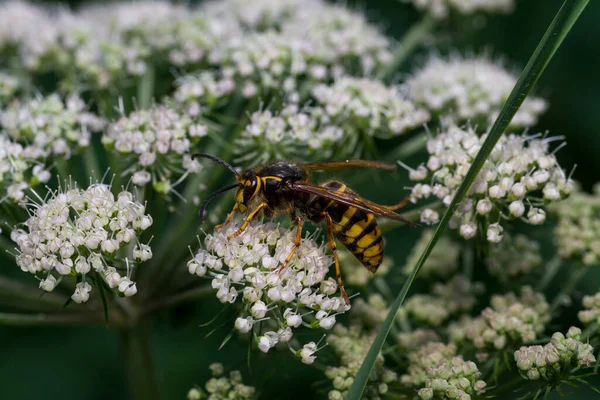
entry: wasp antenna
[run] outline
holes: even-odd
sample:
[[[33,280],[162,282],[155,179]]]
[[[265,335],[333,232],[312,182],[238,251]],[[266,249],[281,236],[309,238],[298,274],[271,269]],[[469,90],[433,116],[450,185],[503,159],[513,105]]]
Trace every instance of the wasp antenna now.
[[[203,153],[195,153],[191,155],[192,159],[199,158],[206,158],[214,161],[224,166],[230,170],[236,177],[237,178],[239,178],[239,174],[230,164],[223,160],[215,156]]]
[[[218,189],[209,195],[202,204],[200,208],[199,214],[201,222],[202,223],[203,222],[204,214],[206,208],[210,201],[211,201],[216,197],[221,194],[225,192],[235,188],[239,186],[238,184],[232,184]]]

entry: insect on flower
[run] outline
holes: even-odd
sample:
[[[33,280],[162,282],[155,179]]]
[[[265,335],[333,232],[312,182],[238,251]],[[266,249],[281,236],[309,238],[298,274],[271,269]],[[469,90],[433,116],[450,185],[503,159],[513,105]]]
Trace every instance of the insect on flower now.
[[[202,157],[210,159],[228,168],[236,177],[237,183],[219,189],[208,196],[200,207],[200,216],[202,220],[207,205],[215,196],[238,187],[235,206],[224,223],[216,226],[217,230],[230,222],[237,211],[246,215],[245,220],[236,232],[229,235],[229,239],[240,235],[254,219],[261,214],[268,218],[272,218],[277,214],[287,214],[297,225],[294,247],[280,267],[280,270],[286,267],[301,243],[302,227],[305,219],[315,223],[326,221],[329,245],[334,257],[337,279],[342,295],[348,305],[349,301],[342,282],[336,246],[334,238],[338,239],[362,264],[372,272],[376,271],[382,262],[384,246],[381,230],[375,219],[376,215],[400,221],[412,226],[419,225],[394,212],[408,202],[409,196],[396,205],[388,206],[377,204],[361,197],[355,192],[339,181],[333,180],[318,184],[311,183],[309,172],[317,170],[340,170],[353,167],[379,168],[392,171],[396,168],[394,164],[373,160],[350,160],[327,162],[307,163],[277,162],[238,173],[228,162],[211,155],[196,152],[192,158]]]

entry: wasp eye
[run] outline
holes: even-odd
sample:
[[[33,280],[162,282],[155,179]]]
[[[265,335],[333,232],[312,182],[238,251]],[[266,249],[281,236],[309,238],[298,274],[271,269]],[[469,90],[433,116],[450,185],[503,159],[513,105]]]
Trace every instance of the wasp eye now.
[[[250,177],[244,181],[243,192],[244,201],[247,201],[254,196],[256,191],[257,185],[257,180],[256,176],[252,176]]]

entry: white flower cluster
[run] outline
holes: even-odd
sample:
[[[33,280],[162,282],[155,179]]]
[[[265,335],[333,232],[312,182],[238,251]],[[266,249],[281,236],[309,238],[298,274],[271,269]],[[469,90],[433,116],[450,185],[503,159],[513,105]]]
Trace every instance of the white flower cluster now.
[[[417,394],[422,400],[441,399],[470,399],[485,392],[486,383],[478,378],[481,374],[476,364],[471,361],[465,361],[461,355],[457,355],[457,347],[453,344],[445,344],[438,342],[429,342],[408,356],[409,360],[408,373],[400,377],[401,384],[420,389]]]
[[[255,164],[264,163],[271,160],[305,159],[317,156],[319,159],[328,158],[335,146],[344,135],[343,129],[324,118],[318,108],[299,110],[297,105],[289,104],[279,114],[275,114],[269,110],[257,111],[250,116],[250,121],[240,137],[236,142],[240,153],[244,155],[240,160],[251,160]]]
[[[501,137],[452,218],[450,227],[459,230],[459,234],[467,240],[476,236],[481,227],[484,231],[478,233],[485,236],[490,243],[498,243],[502,240],[504,228],[501,223],[502,219],[520,219],[532,225],[542,224],[547,217],[542,205],[566,198],[573,189],[573,181],[567,177],[558,164],[555,154],[549,151],[550,143],[558,138],[553,137],[547,138],[540,135],[524,136],[510,134]],[[443,205],[447,207],[467,173],[486,136],[479,137],[471,127],[462,128],[451,126],[428,141],[427,146],[429,157],[426,164],[410,170],[410,180],[426,182],[417,184],[412,188],[411,199],[414,202],[432,197],[442,200]],[[438,211],[427,209],[421,213],[421,223],[434,224],[439,221]],[[542,198],[536,197],[539,192]]]
[[[325,374],[332,382],[333,390],[329,391],[328,399],[333,400],[341,400],[345,398],[364,359],[376,334],[367,334],[358,327],[352,325],[349,329],[339,325],[326,337],[329,344],[339,361],[336,367],[326,367]],[[396,383],[398,374],[384,366],[384,355],[379,354],[372,369],[369,381],[363,392],[363,398],[373,400],[385,399],[389,389],[389,385]]]
[[[157,105],[148,110],[133,111],[129,116],[124,116],[109,125],[102,137],[102,142],[108,150],[113,151],[126,158],[128,173],[132,173],[131,181],[134,185],[143,186],[151,181],[155,190],[160,193],[168,194],[178,182],[171,183],[170,179],[174,176],[181,175],[179,182],[188,174],[197,172],[202,168],[197,160],[192,160],[190,154],[193,150],[193,146],[204,136],[208,133],[206,126],[193,123],[191,118],[163,105]]]
[[[477,12],[496,13],[509,13],[514,10],[515,0],[404,0],[412,3],[417,9],[424,10],[439,18],[444,18],[448,16],[451,11],[460,14],[469,15]]]
[[[486,258],[485,262],[490,274],[498,278],[504,282],[509,282],[531,273],[536,268],[542,265],[543,261],[539,242],[531,239],[525,235],[521,234],[513,235],[505,235],[504,239],[500,243],[489,246],[489,253]]]
[[[344,76],[331,85],[321,84],[314,87],[312,93],[318,105],[323,108],[326,115],[338,124],[360,132],[364,132],[370,135],[386,138],[404,133],[409,130],[421,126],[429,120],[430,115],[425,109],[416,107],[411,101],[407,100],[398,87],[389,87],[378,81],[367,78],[357,78]]]
[[[459,125],[469,121],[474,126],[478,124],[484,128],[490,125],[496,118],[500,110],[517,81],[517,77],[485,56],[465,58],[457,57],[445,59],[433,55],[424,66],[405,81],[408,91],[408,98],[419,107],[424,107],[443,119],[446,124],[453,122]],[[511,127],[530,127],[536,124],[539,116],[547,109],[547,101],[537,97],[528,97],[523,103],[511,121]]]
[[[346,70],[368,73],[390,60],[389,40],[366,22],[363,16],[320,0],[313,0],[308,4],[300,0],[273,1],[257,0],[250,1],[230,0],[205,3],[196,9],[160,0],[141,1],[88,6],[75,13],[66,10],[54,11],[19,1],[8,1],[0,7],[0,55],[10,57],[16,52],[16,60],[29,72],[54,71],[70,85],[85,83],[100,88],[108,88],[112,84],[132,84],[129,78],[143,76],[153,67],[175,66],[189,71],[201,68],[225,68],[238,78],[240,85],[280,85],[284,76],[307,77],[323,80]],[[64,74],[67,69],[72,73]]]
[[[133,296],[137,291],[136,284],[130,278],[132,262],[144,262],[153,256],[149,246],[138,241],[139,235],[152,224],[152,218],[145,214],[145,206],[135,201],[131,192],[123,191],[115,198],[108,185],[100,184],[93,184],[85,190],[73,189],[55,194],[53,198],[38,207],[25,223],[27,229],[16,229],[11,232],[11,238],[18,246],[19,253],[16,258],[17,265],[24,271],[36,275],[40,280],[40,288],[46,291],[52,291],[63,278],[73,274],[80,280],[71,299],[78,303],[86,302],[89,298],[91,289],[90,275],[96,274],[121,296]],[[121,275],[116,268],[125,265],[127,269],[127,275]],[[126,245],[131,243],[136,245],[132,247]]]
[[[578,317],[581,322],[586,325],[591,324],[597,324],[599,331],[600,329],[600,292],[599,292],[592,296],[584,296],[583,301],[583,305],[585,309],[578,313]]]
[[[554,204],[549,208],[558,216],[558,223],[554,231],[554,239],[558,249],[558,253],[561,258],[578,260],[585,265],[597,265],[600,261],[600,184],[596,184],[592,194],[588,194],[580,190],[576,190],[566,201]]]
[[[588,343],[581,342],[581,329],[574,327],[570,327],[566,336],[559,332],[554,333],[550,342],[544,346],[536,345],[527,347],[523,346],[514,353],[514,358],[520,373],[522,377],[528,380],[538,380],[541,378],[546,381],[554,379],[564,379],[571,373],[576,371],[581,367],[588,367],[596,363],[596,359],[594,355],[594,348]]]
[[[293,330],[301,326],[330,330],[334,325],[338,314],[345,312],[350,308],[339,294],[337,282],[327,276],[332,259],[310,238],[303,239],[300,246],[285,269],[278,270],[293,249],[295,233],[269,223],[252,223],[237,237],[228,240],[228,235],[236,231],[237,227],[232,225],[207,236],[204,241],[206,249],[200,249],[188,263],[188,269],[191,274],[210,277],[218,299],[223,303],[239,303],[243,308],[234,325],[240,333],[253,332],[259,349],[265,353],[280,343],[288,343],[293,337]],[[312,342],[294,353],[306,363],[313,363],[317,346]],[[277,330],[258,331],[266,325],[257,323],[266,320],[277,323]]]
[[[432,326],[440,326],[448,318],[452,315],[463,313],[471,310],[474,306],[476,302],[476,296],[482,292],[484,287],[479,283],[472,283],[464,277],[457,275],[446,283],[436,283],[433,287],[432,294],[416,294],[409,298],[399,311],[401,315],[407,316],[411,316],[419,322]]]
[[[89,145],[92,132],[101,131],[106,123],[103,119],[85,110],[86,105],[82,99],[77,96],[72,96],[63,101],[59,95],[53,94],[49,96],[33,99],[26,102],[14,101],[5,109],[0,111],[0,130],[15,141],[25,144],[29,147],[38,149],[39,153],[35,158],[54,156],[60,156],[68,159],[72,153]]]
[[[16,77],[10,74],[0,71],[0,106],[1,106],[15,95],[19,90],[21,86],[20,80]]]
[[[205,383],[205,391],[200,388],[192,388],[187,395],[187,400],[199,400],[205,398],[208,400],[243,400],[255,398],[256,392],[255,388],[244,384],[241,372],[236,370],[229,372],[228,376],[225,376],[225,369],[221,363],[214,363],[209,366],[212,373],[212,378]]]
[[[236,88],[236,82],[230,77],[220,77],[216,71],[203,71],[198,74],[183,76],[177,83],[177,87],[173,96],[175,103],[184,107],[186,113],[192,117],[199,117],[209,113],[207,112],[224,104]]]
[[[489,350],[494,351],[513,347],[518,344],[534,342],[544,331],[546,324],[550,321],[549,306],[542,293],[534,292],[532,288],[524,285],[521,289],[521,296],[517,297],[513,292],[506,295],[493,295],[489,306],[482,311],[481,315],[473,319],[466,317],[457,323],[450,325],[449,332],[452,342],[461,343],[465,340],[472,343],[479,351]]]
[[[43,155],[36,147],[30,146],[26,147],[0,134],[0,204],[9,199],[15,203],[20,203],[25,197],[25,190],[49,181],[51,177],[50,173],[46,168],[44,164],[37,160]]]
[[[419,271],[418,277],[426,279],[434,278],[435,279],[444,279],[454,275],[458,267],[458,261],[460,248],[449,236],[445,235],[440,238],[427,259]],[[402,273],[409,275],[418,261],[434,234],[434,230],[428,229],[423,231],[422,235],[412,247],[405,264],[402,269]]]

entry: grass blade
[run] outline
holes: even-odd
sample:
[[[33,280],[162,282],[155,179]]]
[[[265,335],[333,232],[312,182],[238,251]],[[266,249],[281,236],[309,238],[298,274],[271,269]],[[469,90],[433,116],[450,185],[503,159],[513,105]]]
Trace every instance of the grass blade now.
[[[389,333],[398,310],[402,304],[412,283],[420,269],[428,257],[440,236],[447,226],[456,208],[467,192],[497,142],[509,124],[518,109],[546,67],[560,45],[590,0],[566,0],[558,12],[529,60],[490,131],[466,176],[441,220],[434,234],[391,307],[389,312],[363,362],[346,397],[351,400],[361,399],[376,359]]]

